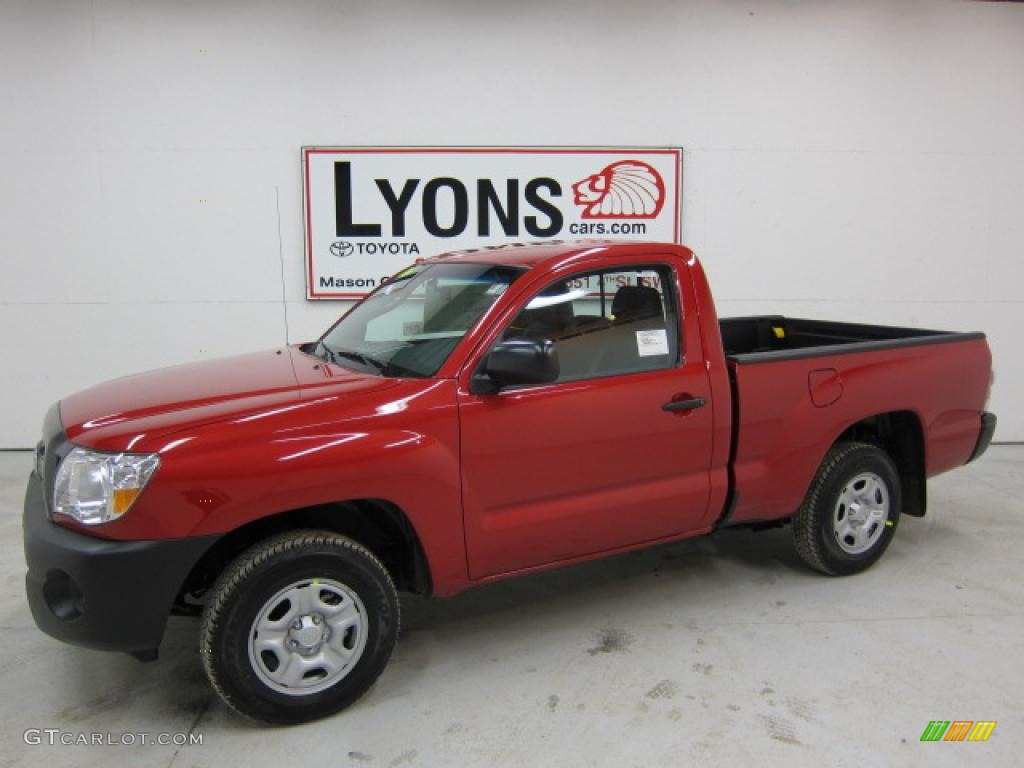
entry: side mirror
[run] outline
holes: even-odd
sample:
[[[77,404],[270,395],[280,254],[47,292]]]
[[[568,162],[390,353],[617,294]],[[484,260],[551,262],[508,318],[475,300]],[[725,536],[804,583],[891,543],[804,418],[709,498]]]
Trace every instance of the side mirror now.
[[[551,340],[513,339],[500,342],[491,350],[483,362],[481,372],[474,376],[473,391],[479,394],[495,392],[507,386],[551,383],[558,379],[560,368],[556,348]]]

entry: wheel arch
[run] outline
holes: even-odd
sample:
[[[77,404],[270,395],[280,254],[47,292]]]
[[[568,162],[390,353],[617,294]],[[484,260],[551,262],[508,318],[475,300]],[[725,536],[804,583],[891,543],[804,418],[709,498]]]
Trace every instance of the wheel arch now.
[[[432,594],[433,587],[429,564],[419,537],[409,518],[397,504],[383,499],[354,499],[289,510],[264,517],[246,524],[224,535],[214,543],[192,568],[182,585],[175,603],[175,613],[194,614],[199,613],[199,604],[188,599],[201,596],[213,583],[224,567],[245,550],[272,535],[290,530],[309,529],[328,530],[349,537],[369,549],[386,567],[398,590],[425,595]]]
[[[925,442],[920,417],[914,411],[893,411],[869,416],[849,426],[832,444],[853,440],[873,444],[886,451],[898,468],[902,491],[902,514],[921,518],[926,514],[927,501]]]

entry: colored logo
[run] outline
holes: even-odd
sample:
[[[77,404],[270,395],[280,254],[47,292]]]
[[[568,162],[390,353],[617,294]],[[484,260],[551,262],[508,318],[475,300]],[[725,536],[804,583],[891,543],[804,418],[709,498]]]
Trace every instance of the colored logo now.
[[[995,728],[997,721],[930,721],[919,741],[987,741]]]
[[[352,254],[354,250],[354,247],[352,243],[338,240],[332,243],[329,247],[330,252],[337,257],[346,257]]]
[[[660,174],[648,164],[635,160],[625,160],[608,165],[600,173],[592,175],[573,185],[575,204],[585,207],[580,217],[584,219],[605,219],[612,218],[643,219],[656,218],[665,202],[665,186]]]

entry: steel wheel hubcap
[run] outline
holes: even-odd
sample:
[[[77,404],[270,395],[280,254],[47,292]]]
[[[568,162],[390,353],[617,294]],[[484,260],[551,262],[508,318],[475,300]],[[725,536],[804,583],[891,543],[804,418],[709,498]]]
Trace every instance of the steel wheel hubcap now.
[[[255,673],[265,685],[278,692],[298,696],[314,694],[332,686],[345,677],[357,663],[365,649],[368,626],[366,611],[357,594],[343,583],[327,579],[300,580],[284,588],[264,603],[253,622],[249,637],[249,659]]]
[[[836,505],[833,517],[833,532],[838,546],[848,554],[861,554],[870,549],[881,536],[889,516],[890,500],[888,488],[880,476],[869,471],[855,475],[843,488]]]

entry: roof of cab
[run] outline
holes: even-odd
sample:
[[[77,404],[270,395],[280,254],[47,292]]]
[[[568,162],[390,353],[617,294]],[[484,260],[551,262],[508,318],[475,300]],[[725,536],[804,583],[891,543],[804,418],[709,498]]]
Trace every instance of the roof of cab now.
[[[587,252],[596,252],[614,249],[626,252],[635,252],[637,246],[678,249],[678,244],[630,241],[588,240],[578,241],[552,241],[536,243],[511,243],[502,245],[444,253],[422,260],[427,263],[460,261],[468,263],[489,263],[501,265],[514,265],[530,268],[549,261],[560,260]]]

